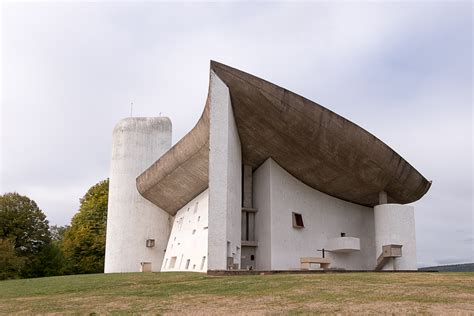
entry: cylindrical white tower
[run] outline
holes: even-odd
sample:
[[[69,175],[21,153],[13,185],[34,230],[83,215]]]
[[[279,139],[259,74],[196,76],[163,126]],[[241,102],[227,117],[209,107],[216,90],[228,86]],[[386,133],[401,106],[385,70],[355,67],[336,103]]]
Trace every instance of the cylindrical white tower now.
[[[402,256],[390,259],[382,270],[417,270],[416,243],[415,227],[414,210],[414,206],[395,204],[382,204],[374,207],[375,236],[376,252],[377,258],[382,252],[382,246],[391,244],[402,245]]]
[[[141,196],[136,187],[136,178],[146,169],[170,149],[172,128],[171,121],[167,117],[145,118],[134,118],[122,119],[115,127],[113,133],[112,156],[111,162],[109,192],[105,260],[105,273],[120,272],[138,272],[145,266],[145,270],[160,271],[170,232],[170,225],[171,217],[165,212]]]

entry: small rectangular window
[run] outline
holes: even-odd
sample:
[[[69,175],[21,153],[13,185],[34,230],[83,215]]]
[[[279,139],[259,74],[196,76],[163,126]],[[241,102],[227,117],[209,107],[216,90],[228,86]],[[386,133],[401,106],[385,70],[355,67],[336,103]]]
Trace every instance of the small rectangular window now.
[[[205,269],[204,268],[205,263],[206,259],[206,256],[203,256],[202,259],[200,269],[201,270]]]
[[[178,257],[175,256],[171,257],[169,265],[169,267],[167,268],[172,269],[175,267],[175,266],[177,258]]]
[[[196,230],[195,228],[192,232],[192,235],[195,235],[196,231]]]
[[[187,259],[186,262],[185,268],[186,270],[189,269],[190,261],[190,259]]]
[[[194,209],[194,214],[196,214],[198,209],[199,202],[196,202]]]
[[[302,215],[298,213],[292,212],[292,221],[293,227],[298,228],[304,228],[304,225]]]

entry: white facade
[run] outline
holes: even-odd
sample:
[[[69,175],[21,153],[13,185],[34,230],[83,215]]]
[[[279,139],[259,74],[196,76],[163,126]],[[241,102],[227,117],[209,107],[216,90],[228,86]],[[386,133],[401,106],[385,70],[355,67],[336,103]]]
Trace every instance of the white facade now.
[[[240,266],[241,246],[241,236],[240,223],[242,203],[242,178],[241,145],[233,114],[229,90],[222,80],[211,71],[210,86],[210,107],[211,111],[210,120],[209,195],[209,218],[212,219],[209,223],[209,270],[226,270],[230,264]]]
[[[323,255],[316,250],[324,248],[328,250],[331,246],[328,242],[344,233],[348,237],[354,237],[360,239],[360,251],[342,252],[327,252],[326,256],[332,259],[331,267],[352,270],[369,270],[374,268],[375,263],[374,213],[372,208],[361,206],[332,197],[309,187],[289,174],[270,158],[254,172],[254,207],[258,209],[256,217],[256,233],[258,244],[256,255],[257,270],[285,270],[300,269],[300,257],[315,257]],[[304,228],[294,228],[292,222],[292,212],[301,214],[304,224]]]
[[[414,207],[409,205],[387,204],[374,206],[375,220],[375,239],[377,254],[378,256],[382,251],[382,246],[390,244],[402,245],[402,257],[391,258],[387,264],[383,267],[383,270],[417,270],[416,241]]]
[[[209,190],[207,189],[178,211],[174,218],[174,224],[169,239],[161,271],[182,271],[207,272],[208,266],[208,212]]]
[[[330,268],[350,270],[373,270],[384,245],[394,244],[402,245],[402,257],[391,258],[383,270],[416,270],[416,245],[413,206],[385,204],[389,196],[383,191],[379,192],[381,205],[368,207],[346,201],[321,192],[305,184],[284,169],[268,154],[262,155],[252,163],[242,155],[252,150],[261,154],[258,148],[253,148],[240,131],[244,114],[240,113],[239,128],[235,120],[239,113],[234,111],[229,87],[211,69],[208,102],[203,117],[209,119],[208,131],[201,125],[198,131],[209,132],[208,145],[205,133],[198,134],[203,143],[198,154],[185,146],[173,148],[161,166],[157,160],[171,148],[171,121],[166,118],[128,118],[118,123],[114,130],[110,179],[105,266],[105,272],[168,271],[206,272],[210,270],[248,269],[267,270],[299,270],[302,257],[321,257],[324,248],[326,258],[331,259]],[[164,175],[159,180],[150,175],[150,187],[159,188],[151,191],[149,199],[167,209],[168,213],[142,197],[137,190],[136,178],[152,165]],[[190,133],[187,144],[195,145],[196,134]],[[175,193],[170,188],[187,193],[175,201]],[[186,163],[194,156],[199,157],[199,163]],[[173,176],[173,169],[183,171],[179,176]],[[173,168],[169,168],[170,162],[179,161]],[[164,198],[172,203],[159,204]],[[287,152],[292,159],[290,145]],[[169,195],[159,195],[164,191]],[[158,187],[156,181],[161,181]]]
[[[144,262],[153,271],[160,271],[161,266],[170,231],[172,218],[165,212],[140,195],[136,187],[136,177],[154,162],[171,147],[171,122],[168,118],[158,117],[156,118],[127,118],[119,122],[115,127],[113,133],[112,156],[110,174],[105,261],[105,272],[136,272],[141,271]],[[154,246],[148,248],[146,244],[147,240],[154,240]]]

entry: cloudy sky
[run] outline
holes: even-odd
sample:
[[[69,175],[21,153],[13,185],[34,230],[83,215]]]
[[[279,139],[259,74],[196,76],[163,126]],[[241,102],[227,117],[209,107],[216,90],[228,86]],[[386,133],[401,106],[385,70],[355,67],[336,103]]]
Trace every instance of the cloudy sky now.
[[[169,116],[173,122],[173,143],[193,127],[200,115],[206,99],[210,59],[216,60],[266,79],[315,101],[360,125],[388,144],[434,183],[423,200],[415,203],[416,215],[418,259],[420,266],[474,261],[473,206],[473,119],[472,100],[473,8],[471,2],[377,2],[235,3],[96,2],[4,2],[1,8],[2,45],[1,50],[1,193],[15,191],[34,199],[53,224],[66,225],[79,207],[79,200],[91,185],[108,177],[112,128],[117,121],[130,115],[130,102],[134,103],[134,116]]]

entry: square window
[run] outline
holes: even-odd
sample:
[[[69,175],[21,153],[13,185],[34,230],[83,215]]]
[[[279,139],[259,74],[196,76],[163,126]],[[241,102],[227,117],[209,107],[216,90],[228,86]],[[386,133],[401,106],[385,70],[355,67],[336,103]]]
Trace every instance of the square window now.
[[[292,213],[292,223],[294,228],[304,228],[303,217],[302,219],[302,214],[297,213],[293,212]]]
[[[146,247],[150,248],[155,246],[155,240],[153,239],[147,239],[146,242]]]

